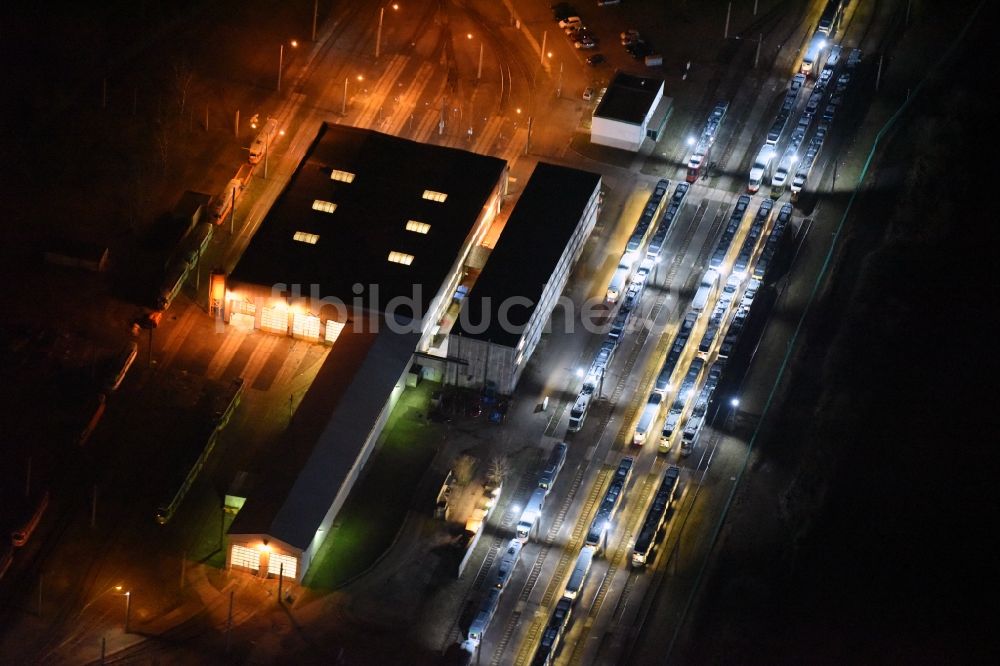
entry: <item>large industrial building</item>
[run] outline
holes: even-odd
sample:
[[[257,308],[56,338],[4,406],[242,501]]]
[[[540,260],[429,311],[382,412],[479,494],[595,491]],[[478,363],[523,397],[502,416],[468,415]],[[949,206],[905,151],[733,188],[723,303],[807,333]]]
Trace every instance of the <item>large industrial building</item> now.
[[[593,115],[591,129],[591,143],[637,152],[646,138],[657,141],[671,110],[671,98],[664,98],[664,83],[661,79],[637,76],[618,71],[604,93]]]
[[[483,270],[463,303],[461,315],[448,336],[447,356],[461,362],[448,364],[446,381],[461,386],[482,386],[493,381],[502,395],[512,393],[539,340],[543,329],[596,222],[601,202],[601,178],[599,174],[539,162],[505,224],[503,231]]]
[[[301,581],[375,446],[389,416],[403,390],[419,334],[396,333],[385,329],[378,331],[345,332],[332,347],[280,442],[275,442],[276,455],[268,458],[266,470],[260,470],[261,484],[252,491],[230,527],[227,560],[229,566],[258,575]]]
[[[499,211],[506,188],[507,166],[505,161],[455,149],[426,145],[362,129],[326,124],[323,128],[228,279],[224,316],[231,323],[310,340],[333,343],[328,356],[294,416],[285,437],[258,472],[261,488],[251,491],[230,528],[226,562],[235,569],[301,581],[377,441],[411,371],[415,352],[445,353],[433,345],[448,338],[436,333],[460,280],[470,272],[468,262],[486,253],[478,248]]]
[[[370,317],[384,313],[393,322],[410,322],[420,332],[419,350],[427,350],[474,248],[481,242],[500,209],[507,183],[507,164],[503,160],[456,149],[428,145],[364,129],[324,123],[306,155],[227,280],[225,321],[310,340],[333,342],[347,323],[357,328]]]

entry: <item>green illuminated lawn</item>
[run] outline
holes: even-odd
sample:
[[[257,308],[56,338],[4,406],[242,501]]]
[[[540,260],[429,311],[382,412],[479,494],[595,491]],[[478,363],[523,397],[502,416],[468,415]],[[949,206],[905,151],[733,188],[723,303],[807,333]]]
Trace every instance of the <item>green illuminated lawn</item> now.
[[[409,389],[397,405],[386,429],[387,436],[383,445],[373,456],[362,478],[354,488],[336,519],[335,528],[320,548],[304,584],[309,587],[327,589],[337,588],[370,567],[389,546],[402,524],[417,485],[433,458],[436,429],[416,420],[408,414],[408,407],[426,405],[424,384],[418,390]]]

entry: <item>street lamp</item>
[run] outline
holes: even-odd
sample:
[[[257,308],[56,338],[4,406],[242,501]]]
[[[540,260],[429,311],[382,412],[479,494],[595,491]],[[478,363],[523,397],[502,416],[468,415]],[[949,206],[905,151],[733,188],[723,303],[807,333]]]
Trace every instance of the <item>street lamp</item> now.
[[[695,141],[694,137],[689,136],[686,142],[689,147],[695,145]]]
[[[342,109],[342,115],[346,115],[346,111],[348,91],[348,83],[349,77],[345,77],[344,88],[343,102]],[[364,80],[363,76],[359,74],[356,78],[360,83]]]
[[[379,12],[379,20],[377,34],[375,54],[375,58],[378,59],[380,54],[380,48],[382,28],[385,6],[381,6]],[[398,3],[393,3],[391,6],[393,10],[398,11],[399,7]]]
[[[477,74],[477,80],[478,82],[481,78],[483,61],[484,45],[482,40],[480,40],[479,51],[479,56]],[[473,33],[467,33],[467,39],[472,40],[473,38]]]
[[[578,368],[575,373],[578,379],[579,378],[583,378],[585,373],[584,372],[583,368]]]
[[[264,165],[263,178],[267,179],[268,164],[269,148],[269,144],[271,133],[265,130],[265,142],[264,161]],[[280,136],[284,136],[286,130],[282,129],[278,129],[278,133]],[[268,120],[271,121],[270,117]]]
[[[277,87],[277,91],[280,92],[281,88],[282,73],[283,67],[283,56],[285,43],[281,42],[279,49],[279,61],[278,68]],[[294,48],[298,47],[298,41],[294,39],[290,41],[290,45]]]

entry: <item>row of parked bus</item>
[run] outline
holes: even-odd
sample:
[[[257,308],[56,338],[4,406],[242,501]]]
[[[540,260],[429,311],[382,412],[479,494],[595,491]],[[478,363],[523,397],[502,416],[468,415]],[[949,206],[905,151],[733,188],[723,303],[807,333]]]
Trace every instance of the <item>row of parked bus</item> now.
[[[524,544],[537,532],[546,497],[552,490],[565,463],[568,447],[565,442],[558,442],[553,447],[544,465],[537,478],[537,483],[528,502],[522,511],[516,527],[515,537],[508,542],[500,557],[489,588],[478,604],[477,609],[461,647],[464,652],[470,656],[475,653],[498,608],[501,596],[511,579],[520,557]]]
[[[570,411],[568,430],[573,433],[581,429],[595,395],[600,395],[601,387],[614,355],[623,337],[631,319],[632,314],[640,299],[647,280],[656,265],[661,259],[660,255],[670,229],[682,210],[690,187],[688,183],[678,183],[673,194],[669,199],[662,217],[646,249],[645,256],[638,270],[634,274],[630,272],[625,273],[628,283],[626,295],[613,320],[608,333],[584,377],[583,385]],[[661,181],[665,188],[669,185],[668,181]]]
[[[595,558],[606,545],[606,539],[616,513],[621,504],[632,471],[634,460],[630,456],[621,459],[588,530],[584,544],[575,561],[573,569],[562,594],[547,622],[535,651],[531,662],[533,666],[548,666],[554,662],[563,636],[568,628],[573,609],[587,581]]]

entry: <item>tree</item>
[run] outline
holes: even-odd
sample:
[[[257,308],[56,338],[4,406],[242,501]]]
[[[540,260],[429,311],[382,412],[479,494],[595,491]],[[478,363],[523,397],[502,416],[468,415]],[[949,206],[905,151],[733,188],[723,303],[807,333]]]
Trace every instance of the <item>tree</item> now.
[[[487,480],[494,485],[500,485],[509,475],[511,471],[511,465],[509,460],[506,456],[498,455],[491,458],[487,472]]]
[[[191,83],[194,77],[194,70],[186,59],[181,59],[174,62],[173,67],[173,86],[178,98],[179,111],[178,115],[183,116],[185,110],[188,93]]]
[[[466,485],[471,481],[476,465],[476,460],[471,455],[463,454],[454,460],[452,471],[455,481],[460,485]]]

